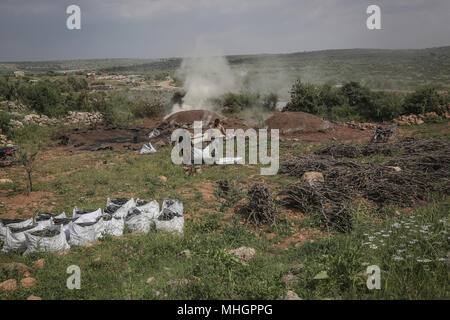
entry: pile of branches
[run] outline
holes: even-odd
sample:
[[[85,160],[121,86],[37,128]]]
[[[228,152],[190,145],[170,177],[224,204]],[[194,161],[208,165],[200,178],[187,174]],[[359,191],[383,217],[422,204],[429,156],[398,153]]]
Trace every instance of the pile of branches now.
[[[281,194],[285,196],[281,202],[284,206],[299,209],[312,215],[319,215],[319,217],[322,222],[328,229],[331,228],[340,232],[347,232],[351,231],[352,225],[351,213],[348,205],[350,198],[345,192],[341,192],[324,184],[319,187],[312,187],[312,186],[300,183],[294,183],[285,187]]]
[[[278,209],[272,196],[269,190],[264,183],[257,183],[249,187],[247,194],[248,202],[241,208],[241,213],[245,215],[247,223],[251,223],[256,225],[267,224],[271,224],[275,223],[275,218],[278,213]]]
[[[301,178],[305,172],[316,171],[323,172],[325,179],[328,173],[334,176],[336,171],[344,171],[344,172],[352,170],[358,169],[362,166],[354,162],[340,160],[329,156],[319,156],[310,155],[306,156],[302,156],[288,159],[282,162],[279,173],[289,174],[288,175],[296,177]]]
[[[359,147],[349,144],[336,144],[324,148],[317,151],[315,154],[320,155],[328,155],[339,158],[339,157],[356,158],[361,156],[361,151]]]
[[[377,154],[382,154],[388,156],[392,155],[395,149],[397,149],[397,145],[392,144],[388,143],[370,143],[363,146],[359,146],[348,144],[336,144],[326,147],[315,152],[316,155],[331,156],[337,158],[344,158],[342,157],[351,158],[357,158],[363,156],[369,156]]]

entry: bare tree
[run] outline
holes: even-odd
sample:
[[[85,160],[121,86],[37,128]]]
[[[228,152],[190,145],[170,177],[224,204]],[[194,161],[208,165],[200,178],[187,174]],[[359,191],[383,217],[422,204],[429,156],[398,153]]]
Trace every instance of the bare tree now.
[[[20,150],[18,157],[18,161],[23,165],[26,171],[27,175],[28,182],[27,187],[27,195],[29,195],[32,191],[32,185],[33,187],[32,180],[32,175],[34,168],[34,162],[39,150],[34,152],[30,153],[29,152]]]

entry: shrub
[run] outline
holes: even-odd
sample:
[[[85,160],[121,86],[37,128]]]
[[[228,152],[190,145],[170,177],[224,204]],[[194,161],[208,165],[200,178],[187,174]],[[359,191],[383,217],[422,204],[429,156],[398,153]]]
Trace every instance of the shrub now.
[[[0,128],[3,133],[8,133],[9,129],[9,125],[11,118],[8,112],[0,111]]]
[[[230,92],[223,95],[220,100],[221,102],[221,107],[228,107],[227,113],[236,113],[241,111],[249,107],[258,105],[259,96],[258,94],[248,93],[249,92],[232,93]]]
[[[359,118],[359,115],[356,107],[353,107],[347,104],[345,104],[340,106],[338,105],[334,106],[331,108],[330,117],[331,119],[341,121],[346,121],[351,119],[355,120]]]
[[[446,110],[441,110],[440,106],[446,104],[445,98],[438,93],[434,87],[427,86],[418,89],[414,92],[410,94],[405,98],[404,109],[407,114],[422,114],[428,112],[436,112],[440,113]]]
[[[274,109],[275,111],[278,101],[278,95],[274,93],[270,93],[265,96],[264,96],[263,100],[262,105],[265,109],[273,111]]]
[[[20,100],[35,110],[40,113],[46,114],[48,116],[57,116],[62,115],[65,111],[63,105],[61,104],[62,100],[61,92],[56,88],[55,88],[48,82],[39,82],[34,85],[25,85],[19,88]]]
[[[157,100],[153,101],[139,100],[131,109],[132,114],[136,118],[142,118],[149,117],[147,118],[157,117],[161,116],[163,113],[163,106],[160,101]]]
[[[293,86],[290,93],[291,94],[291,98],[290,102],[286,105],[285,110],[288,111],[299,111],[317,114],[319,110],[320,97],[319,90],[314,85],[306,83],[302,83],[301,81],[297,81]]]

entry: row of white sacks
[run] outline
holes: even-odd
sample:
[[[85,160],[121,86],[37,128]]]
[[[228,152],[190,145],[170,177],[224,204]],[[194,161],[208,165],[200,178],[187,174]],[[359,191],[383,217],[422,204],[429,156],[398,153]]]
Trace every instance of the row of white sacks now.
[[[65,213],[56,216],[48,214],[38,214],[36,217],[21,221],[9,220],[0,222],[0,241],[4,242],[2,252],[17,251],[25,250],[24,255],[34,252],[55,252],[68,249],[72,246],[84,245],[97,240],[106,235],[121,236],[126,225],[132,232],[143,233],[148,233],[154,223],[157,231],[176,232],[183,235],[184,221],[182,201],[168,199],[164,200],[161,211],[157,201],[146,202],[138,199],[135,203],[134,199],[108,199],[105,210],[87,211],[74,207],[72,217],[68,218]]]

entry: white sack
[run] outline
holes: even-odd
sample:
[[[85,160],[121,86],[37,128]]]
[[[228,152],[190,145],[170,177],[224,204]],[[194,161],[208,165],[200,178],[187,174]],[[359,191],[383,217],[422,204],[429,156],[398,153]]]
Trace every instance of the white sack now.
[[[26,249],[26,239],[25,234],[32,231],[35,231],[40,230],[36,227],[38,226],[33,226],[33,228],[30,224],[29,226],[21,228],[20,229],[32,227],[30,229],[26,229],[22,231],[14,232],[13,232],[9,226],[8,226],[6,230],[6,234],[2,250],[2,252],[16,251],[17,250]]]
[[[152,222],[152,219],[138,209],[134,208],[129,211],[129,212],[126,218],[125,219],[125,223],[130,230],[134,233],[148,233],[150,230]]]
[[[146,216],[151,220],[155,219],[158,215],[160,210],[159,205],[159,203],[155,200],[154,200],[150,202],[146,202],[142,200],[137,199],[136,204],[136,208],[138,209]]]
[[[162,209],[161,211],[154,221],[155,221],[156,229],[159,231],[173,232],[177,232],[183,235],[184,224],[183,207],[183,203],[178,200],[166,199],[163,203]]]
[[[111,215],[112,213],[113,217],[120,218],[125,218],[125,217],[128,213],[128,212],[131,208],[135,207],[135,203],[133,198],[129,199],[125,204],[121,205],[117,205],[113,199],[108,198],[107,201],[105,212],[109,209],[113,209],[114,213],[106,212]]]
[[[119,236],[123,235],[124,228],[125,224],[123,219],[121,218],[117,218],[110,216],[110,218],[108,217],[103,216],[102,218],[103,222],[103,230],[102,235],[106,235],[105,234],[113,236]]]
[[[140,154],[143,155],[148,154],[155,153],[157,152],[155,148],[154,148],[150,142],[148,143],[143,145],[140,151]]]
[[[74,246],[79,246],[84,245],[88,243],[93,242],[100,238],[104,229],[102,219],[100,219],[96,222],[82,223],[77,222],[75,223],[71,222],[69,232],[70,233],[69,240],[69,245]]]
[[[33,234],[34,231],[26,233],[25,232],[27,250],[24,253],[24,255],[34,252],[38,251],[39,252],[56,252],[66,250],[70,248],[70,247],[66,240],[66,236],[62,225],[59,226],[54,226],[52,230],[56,229],[60,232],[56,235],[51,237],[45,237],[34,235]]]
[[[86,213],[85,211],[77,207],[73,208],[73,213],[72,218],[78,218],[76,223],[85,223],[94,222],[98,220],[98,218],[100,218],[102,214],[102,212],[100,208],[95,211]]]

